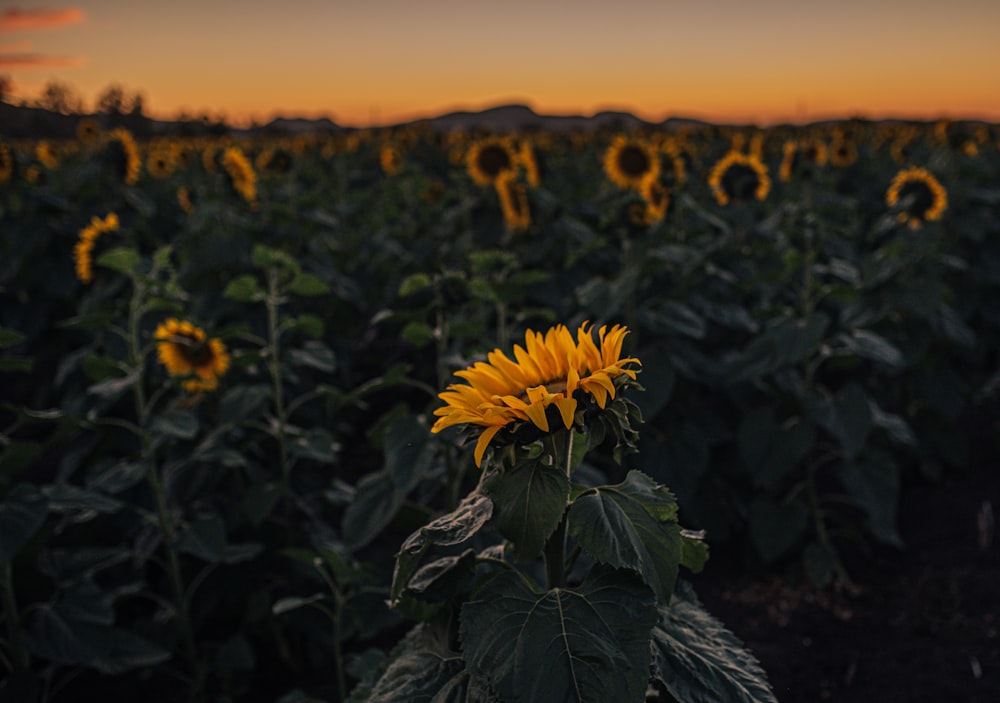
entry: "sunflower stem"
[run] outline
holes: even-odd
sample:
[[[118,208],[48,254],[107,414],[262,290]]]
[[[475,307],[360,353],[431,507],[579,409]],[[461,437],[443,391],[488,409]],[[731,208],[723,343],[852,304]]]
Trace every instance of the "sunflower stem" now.
[[[280,334],[278,318],[278,309],[280,300],[279,281],[279,270],[273,267],[268,270],[268,294],[266,300],[266,305],[268,320],[268,368],[272,378],[275,412],[277,422],[276,437],[279,447],[279,459],[282,477],[282,494],[286,541],[291,543],[291,484],[290,480],[291,468],[289,461],[286,437],[287,415],[284,403],[284,391],[281,373],[280,354]]]
[[[566,583],[566,549],[567,517],[565,511],[558,525],[547,541],[544,550],[544,555],[546,570],[546,585],[549,590],[564,587]],[[565,453],[563,457],[563,468],[568,479],[571,473],[573,445],[573,433],[571,428],[551,435],[551,449],[553,460],[558,462],[562,447],[559,440],[565,440]]]
[[[20,620],[13,587],[12,568],[10,563],[6,563],[0,569],[0,581],[2,588],[3,610],[7,624],[8,638],[14,667],[24,669],[30,667],[30,655],[21,638]]]

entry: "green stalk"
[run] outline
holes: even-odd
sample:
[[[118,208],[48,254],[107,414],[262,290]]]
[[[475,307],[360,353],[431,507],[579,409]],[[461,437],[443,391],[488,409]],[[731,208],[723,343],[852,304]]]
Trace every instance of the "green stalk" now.
[[[4,615],[7,622],[8,636],[11,648],[11,653],[15,666],[22,669],[30,667],[30,655],[21,638],[20,620],[13,586],[12,569],[10,563],[6,563],[0,569],[0,590],[2,594]]]
[[[806,486],[808,502],[814,521],[814,526],[819,542],[833,558],[835,571],[841,584],[848,587],[852,586],[852,582],[846,570],[840,560],[834,547],[821,512],[818,492],[815,480],[816,464],[809,464],[806,479]]]
[[[279,299],[279,271],[272,267],[268,272],[268,293],[266,301],[268,324],[268,368],[272,379],[275,411],[277,422],[277,440],[279,447],[279,461],[281,470],[284,519],[287,541],[291,543],[291,490],[290,479],[291,469],[286,438],[287,416],[284,400],[284,393],[280,362],[280,347],[278,315]]]
[[[544,555],[546,571],[546,585],[549,590],[564,587],[566,583],[566,542],[567,524],[566,513],[547,541],[544,550]],[[568,479],[571,472],[571,461],[573,445],[572,429],[557,434],[566,438],[566,447],[563,467]],[[557,443],[555,439],[556,435],[552,435],[551,441],[553,457],[557,459]]]

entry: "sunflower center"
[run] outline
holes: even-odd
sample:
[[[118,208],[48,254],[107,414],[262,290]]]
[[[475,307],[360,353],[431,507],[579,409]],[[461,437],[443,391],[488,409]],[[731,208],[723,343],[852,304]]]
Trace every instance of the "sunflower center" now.
[[[618,153],[618,164],[619,168],[622,172],[630,177],[638,177],[646,173],[650,168],[650,159],[644,150],[639,147],[632,145],[627,145]]]
[[[214,358],[214,354],[209,344],[186,335],[179,335],[179,339],[176,345],[177,352],[189,365],[195,368],[201,368],[210,365]]]
[[[934,195],[928,185],[921,181],[913,181],[905,184],[900,191],[900,199],[902,200],[912,196],[913,200],[912,205],[907,210],[912,214],[923,218],[928,213],[934,204]]]
[[[487,145],[479,151],[477,159],[477,164],[480,170],[489,177],[494,178],[503,171],[511,168],[511,159],[506,149],[497,145]]]
[[[732,199],[741,200],[748,200],[753,198],[760,182],[757,172],[749,166],[744,164],[732,164],[723,175],[722,184],[725,191]]]

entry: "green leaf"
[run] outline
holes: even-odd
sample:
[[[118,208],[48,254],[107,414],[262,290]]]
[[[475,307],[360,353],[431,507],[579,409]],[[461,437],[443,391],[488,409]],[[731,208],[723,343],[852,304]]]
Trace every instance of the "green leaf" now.
[[[384,470],[364,475],[358,483],[354,498],[345,511],[342,525],[344,545],[348,551],[353,551],[362,547],[375,538],[393,519],[403,502],[405,495],[397,489],[395,482]]]
[[[394,419],[386,428],[383,440],[385,459],[383,469],[402,492],[407,493],[422,479],[432,463],[434,450],[429,431],[416,417],[408,414]]]
[[[421,348],[433,341],[435,334],[433,329],[426,323],[419,321],[411,321],[405,326],[401,332],[401,336],[403,340],[417,348]]]
[[[253,265],[259,268],[266,269],[273,267],[290,271],[297,273],[300,269],[298,262],[288,253],[279,249],[271,248],[261,244],[255,244],[252,250],[252,259]]]
[[[738,443],[742,460],[755,487],[772,486],[791,473],[812,448],[815,441],[815,430],[811,424],[799,421],[796,417],[790,427],[788,422],[777,423],[774,418],[774,407],[765,407],[747,413],[741,422],[738,432]]]
[[[602,563],[639,572],[661,602],[668,602],[675,585],[682,556],[682,539],[677,519],[678,507],[670,492],[643,473],[633,470],[628,473],[624,482],[613,486],[598,487],[579,496],[572,504],[568,516],[569,532],[583,550]]]
[[[506,571],[491,579],[476,595],[476,599],[463,604],[460,617],[460,634],[465,658],[472,673],[485,677],[503,699],[525,703],[600,703],[643,700],[648,678],[650,657],[649,634],[658,617],[652,592],[632,573],[596,568],[578,588],[560,588],[540,593],[531,590],[518,575]]]
[[[322,295],[329,293],[330,289],[329,285],[318,276],[311,273],[299,273],[288,286],[288,291],[294,294],[308,297]]]
[[[802,554],[802,562],[804,570],[810,581],[818,588],[826,588],[832,580],[836,572],[837,560],[836,556],[827,546],[815,541],[806,546]]]
[[[138,271],[139,266],[141,262],[141,258],[139,254],[135,249],[122,247],[118,247],[105,252],[98,258],[96,263],[103,266],[130,276],[135,275]]]
[[[315,339],[321,337],[324,332],[325,326],[321,318],[315,315],[309,314],[303,314],[298,317],[295,322],[295,327],[306,335]]]
[[[229,282],[223,292],[223,296],[228,299],[249,302],[257,302],[266,299],[266,293],[260,285],[256,277],[250,274],[243,274],[234,279]]]
[[[119,674],[132,669],[151,667],[170,659],[170,652],[129,632],[108,626],[79,620],[58,605],[39,604],[32,612],[25,635],[26,644],[34,655],[52,662],[69,666],[90,666],[108,675]]]
[[[321,341],[315,340],[306,341],[301,349],[290,349],[289,354],[289,361],[298,366],[313,368],[323,372],[330,373],[334,372],[336,368],[336,358],[333,351]]]
[[[815,311],[804,319],[785,320],[766,330],[766,335],[774,345],[781,360],[787,364],[793,364],[803,360],[815,349],[819,346],[823,339],[830,322],[830,317],[821,311]]]
[[[845,462],[838,467],[837,476],[839,481],[866,514],[871,531],[879,541],[893,546],[902,547],[903,543],[896,527],[900,489],[900,470],[890,454],[884,451],[872,450],[859,462]]]
[[[0,358],[0,372],[4,372],[27,373],[31,371],[34,365],[34,361],[33,357],[5,355]]]
[[[271,396],[271,389],[263,385],[254,385],[248,386],[240,385],[226,392],[221,399],[221,422],[226,425],[233,424],[257,414],[261,407]]]
[[[259,526],[270,515],[281,496],[280,486],[272,483],[265,484],[253,484],[247,489],[242,502],[243,512],[254,526]]]
[[[48,514],[48,499],[31,484],[17,484],[0,502],[0,566],[7,564],[22,548],[44,522]]]
[[[681,564],[690,570],[694,573],[698,573],[702,571],[709,558],[709,551],[708,546],[704,541],[704,531],[694,532],[687,530],[681,530],[682,546],[682,551]]]
[[[133,386],[138,380],[140,376],[140,369],[135,369],[124,376],[106,379],[92,385],[88,388],[88,392],[102,398],[112,398],[122,393]]]
[[[279,615],[308,606],[314,603],[321,602],[329,598],[328,594],[318,592],[306,597],[296,596],[292,596],[283,598],[274,603],[272,607],[272,614]]]
[[[799,543],[804,535],[807,527],[809,514],[805,505],[798,501],[792,501],[788,503],[780,503],[766,496],[758,496],[750,506],[749,521],[751,542],[766,562],[774,561]]]
[[[313,428],[301,436],[295,438],[289,445],[289,451],[294,457],[309,459],[326,463],[334,463],[339,446],[330,433],[323,428]]]
[[[856,382],[852,382],[837,395],[836,399],[832,399],[825,392],[818,390],[813,391],[803,399],[806,410],[813,421],[826,430],[838,440],[847,458],[854,458],[864,446],[873,424],[870,399],[863,387]]]
[[[678,333],[696,339],[703,339],[707,332],[707,325],[703,317],[688,306],[680,302],[667,300],[657,307],[652,309],[642,308],[640,314],[645,325],[656,333],[669,336]]]
[[[180,535],[177,545],[177,550],[190,554],[210,563],[218,563],[224,560],[226,545],[226,539],[225,526],[220,518],[216,516],[212,516],[198,519],[189,524],[186,530]]]
[[[432,281],[429,275],[425,273],[416,273],[410,275],[401,282],[399,289],[399,295],[402,297],[407,297],[426,289],[432,285]]]
[[[659,608],[659,617],[652,631],[653,678],[661,682],[674,699],[686,703],[778,703],[759,663],[741,641],[705,610],[688,584],[680,582],[671,606]]]
[[[494,507],[492,501],[481,493],[473,492],[464,499],[454,511],[439,517],[413,533],[403,543],[397,557],[390,594],[390,604],[395,604],[415,572],[423,555],[431,545],[448,547],[463,543],[477,533],[492,518]]]
[[[97,514],[114,514],[123,506],[122,502],[93,490],[84,489],[67,483],[57,483],[43,487],[43,492],[49,500],[49,507],[52,512],[61,513],[76,513],[75,519],[81,522],[90,518]]]
[[[192,412],[180,410],[171,410],[155,417],[151,425],[152,432],[180,439],[191,439],[197,434],[199,426],[197,416]]]
[[[367,703],[492,703],[486,697],[476,694],[460,653],[452,651],[448,646],[446,633],[442,634],[431,624],[421,623],[408,633],[389,657],[381,676],[372,683],[363,682],[349,700]]]
[[[9,329],[0,327],[0,349],[11,347],[19,343],[25,339],[25,335],[19,332]]]
[[[642,371],[641,380],[644,391],[636,396],[634,401],[641,411],[644,418],[649,421],[668,404],[674,388],[676,375],[671,360],[671,353],[666,349],[659,346],[641,351],[635,355],[642,360]]]
[[[491,469],[484,478],[481,491],[493,501],[497,530],[514,544],[514,560],[527,561],[536,558],[542,553],[546,541],[561,521],[568,502],[570,483],[564,470],[533,460],[517,462],[511,469],[501,470]]]
[[[902,352],[882,336],[868,330],[852,330],[850,335],[844,334],[839,337],[846,347],[857,356],[871,360],[892,368],[902,368],[905,364],[905,359]]]

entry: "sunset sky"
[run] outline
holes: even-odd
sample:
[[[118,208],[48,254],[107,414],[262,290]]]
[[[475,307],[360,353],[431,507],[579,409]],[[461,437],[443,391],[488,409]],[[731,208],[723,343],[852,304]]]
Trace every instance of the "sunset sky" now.
[[[283,116],[328,116],[341,125],[386,125],[450,111],[517,102],[549,114],[588,114],[605,109],[627,110],[652,121],[678,115],[724,122],[808,121],[832,117],[983,118],[1000,122],[1000,3],[996,0],[837,0],[639,0],[597,1],[363,0],[285,0],[278,2],[215,0],[86,0],[70,5],[23,1],[0,9],[0,72],[13,79],[16,97],[32,98],[47,81],[56,79],[73,85],[92,109],[97,93],[113,82],[144,93],[149,113],[160,118],[179,113],[222,115],[235,122]]]

